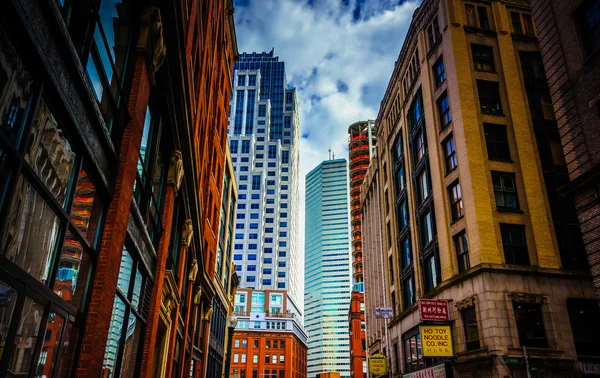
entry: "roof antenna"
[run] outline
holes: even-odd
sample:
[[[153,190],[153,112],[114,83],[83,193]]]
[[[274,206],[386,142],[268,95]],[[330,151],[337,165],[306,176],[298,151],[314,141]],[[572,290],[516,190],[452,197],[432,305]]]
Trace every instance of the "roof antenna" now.
[[[332,150],[332,160],[335,160],[335,154]]]
[[[332,159],[331,155],[332,157],[332,151],[330,147],[328,151],[329,153],[329,160],[333,160]]]

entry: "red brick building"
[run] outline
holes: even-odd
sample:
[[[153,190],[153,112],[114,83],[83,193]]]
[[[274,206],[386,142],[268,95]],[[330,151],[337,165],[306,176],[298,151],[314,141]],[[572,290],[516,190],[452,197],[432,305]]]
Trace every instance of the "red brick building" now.
[[[234,216],[235,182],[223,178],[227,146],[226,128],[231,72],[237,53],[232,0],[138,2],[130,1],[10,0],[0,4],[0,289],[0,376],[43,375],[47,377],[189,377],[221,377],[226,336],[225,322],[231,307],[233,289],[237,282],[228,247],[218,248],[220,233],[228,240],[228,220]]]
[[[366,377],[366,344],[364,298],[364,294],[354,291],[351,295],[350,310],[349,310],[350,344],[350,361],[351,377],[359,378]]]
[[[557,122],[571,182],[560,190],[564,195],[574,198],[583,239],[594,282],[597,297],[600,301],[600,245],[598,241],[600,234],[600,146],[597,142],[600,137],[600,20],[597,15],[600,10],[600,0],[531,0],[532,16],[536,26],[540,49]]]
[[[243,288],[238,288],[235,297],[235,314],[238,319],[233,338],[230,374],[231,378],[307,378],[307,336],[300,324],[301,315],[300,311],[285,290],[255,290]]]

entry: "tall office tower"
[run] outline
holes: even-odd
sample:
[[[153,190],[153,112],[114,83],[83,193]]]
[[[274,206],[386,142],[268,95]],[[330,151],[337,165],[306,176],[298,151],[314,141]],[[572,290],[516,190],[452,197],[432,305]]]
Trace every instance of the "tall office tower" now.
[[[355,378],[363,378],[366,374],[366,348],[364,311],[363,250],[361,228],[361,216],[360,193],[376,140],[374,132],[374,120],[356,122],[348,127],[349,141],[349,159],[351,223],[353,271],[352,299],[349,308],[349,331],[352,336],[350,342],[351,376]]]
[[[243,53],[236,64],[233,79],[234,87],[229,117],[229,131],[230,147],[239,190],[234,245],[234,262],[243,287],[258,289],[286,289],[294,300],[299,301],[301,297],[298,267],[300,263],[300,254],[298,229],[299,183],[298,179],[299,157],[297,144],[299,124],[295,89],[287,86],[284,63],[272,51],[268,53]]]
[[[350,377],[348,306],[350,302],[350,266],[348,192],[348,174],[346,159],[326,160],[306,175],[305,230],[305,327],[309,336],[308,349],[308,375],[313,378],[316,374],[331,371],[339,372],[342,377]]]
[[[569,175],[572,182],[569,186],[562,189],[563,193],[574,199],[582,232],[583,239],[594,283],[597,297],[600,302],[600,245],[596,242],[600,236],[600,187],[596,173],[600,168],[600,144],[586,142],[592,140],[597,140],[600,129],[600,56],[597,52],[600,47],[600,18],[598,14],[600,7],[600,0],[579,1],[575,0],[531,0],[532,14],[539,37],[540,49],[550,91],[553,95],[551,100],[558,119],[558,123]]]
[[[381,216],[385,259],[385,287],[395,314],[389,325],[386,350],[394,372],[427,376],[453,369],[455,376],[525,376],[533,369],[538,376],[578,376],[580,366],[590,366],[600,350],[599,312],[591,278],[585,270],[585,257],[572,204],[559,196],[556,189],[568,181],[567,163],[561,150],[560,134],[555,117],[527,1],[466,1],[424,0],[414,15],[376,119]],[[445,311],[449,316],[444,328],[428,329],[438,335],[451,333],[453,350],[442,345],[431,346],[433,339],[424,327],[432,317],[439,320]],[[423,298],[440,301],[437,307],[424,306]],[[363,235],[371,229],[363,224]]]

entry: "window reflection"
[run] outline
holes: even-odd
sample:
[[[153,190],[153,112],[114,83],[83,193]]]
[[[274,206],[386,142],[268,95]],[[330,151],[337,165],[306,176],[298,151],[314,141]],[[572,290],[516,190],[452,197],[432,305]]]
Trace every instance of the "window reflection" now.
[[[5,345],[8,334],[10,327],[11,321],[15,306],[17,298],[17,292],[9,285],[3,281],[0,280],[0,345]],[[4,348],[0,348],[0,360],[3,353]]]
[[[101,212],[101,204],[100,197],[89,177],[86,170],[82,169],[79,174],[77,184],[70,215],[73,222],[82,234],[92,246],[96,238]]]
[[[9,357],[6,372],[6,377],[16,378],[17,377],[27,376],[29,372],[39,331],[44,310],[42,305],[29,298],[25,298],[20,321],[14,341],[12,356]]]
[[[59,227],[59,220],[52,210],[24,178],[20,176],[16,184],[12,202],[8,212],[7,221],[0,240],[3,252],[5,257],[20,267],[30,275],[43,283],[47,282],[55,250]]]
[[[42,181],[58,202],[63,205],[66,203],[68,187],[71,179],[76,156],[66,136],[48,107],[44,101],[42,101],[30,135],[29,147],[25,159],[37,174]]]
[[[117,353],[119,348],[125,312],[125,305],[121,299],[117,296],[115,296],[111,318],[110,326],[104,356],[102,376],[109,378],[114,377]]]
[[[75,238],[70,230],[67,230],[65,239],[59,261],[59,265],[54,284],[54,292],[64,300],[70,303],[77,308],[81,307],[83,301],[87,279],[90,273],[91,265],[90,257],[79,242]]]
[[[5,132],[17,143],[20,138],[20,136],[26,116],[31,104],[33,84],[32,78],[26,69],[23,62],[18,55],[14,46],[10,41],[5,33],[1,25],[0,28],[0,128]]]
[[[143,329],[142,324],[132,312],[130,312],[128,324],[125,338],[120,377],[129,378],[133,378],[134,376],[136,362]]]
[[[125,246],[123,249],[121,263],[119,272],[118,283],[118,287],[125,296],[127,296],[129,288],[129,284],[131,279],[131,275],[133,266],[133,260],[130,255]]]
[[[51,312],[48,317],[47,323],[45,330],[44,339],[37,366],[36,377],[50,377],[54,368],[55,360],[55,354],[59,349],[61,337],[64,327],[65,319],[59,315]]]

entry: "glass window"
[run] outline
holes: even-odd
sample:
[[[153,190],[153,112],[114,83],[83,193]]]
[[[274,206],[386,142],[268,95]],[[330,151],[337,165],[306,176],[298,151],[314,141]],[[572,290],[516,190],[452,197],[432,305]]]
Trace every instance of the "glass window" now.
[[[443,143],[444,153],[445,160],[446,172],[449,173],[454,170],[457,166],[457,161],[454,141],[453,136],[449,136]]]
[[[511,12],[511,20],[513,33],[519,35],[523,34],[523,31],[521,25],[520,14],[516,12]]]
[[[451,212],[453,221],[457,221],[459,219],[463,217],[463,206],[461,189],[459,181],[455,181],[448,189],[450,200]]]
[[[454,242],[457,255],[458,267],[459,273],[462,273],[470,268],[470,262],[468,248],[468,243],[467,239],[466,232],[462,231],[454,237]]]
[[[548,346],[542,312],[540,304],[528,303],[513,303],[514,307],[515,315],[519,337],[520,346],[534,347],[539,348],[547,348]]]
[[[401,269],[403,270],[409,268],[412,262],[412,254],[411,250],[410,241],[408,237],[406,237],[400,242],[401,264]]]
[[[466,15],[467,23],[466,23],[468,26],[477,27],[477,19],[476,15],[475,8],[474,6],[470,4],[466,4],[465,7],[465,11]]]
[[[440,120],[440,124],[442,129],[448,126],[452,120],[447,93],[443,93],[437,102],[438,109]]]
[[[397,206],[397,211],[398,223],[399,231],[401,231],[408,227],[408,207],[407,202],[408,201],[404,200]]]
[[[437,253],[434,252],[423,260],[423,268],[424,290],[426,293],[432,290],[439,284],[440,280],[440,275],[439,262],[437,257]]]
[[[483,29],[490,29],[490,26],[488,18],[488,12],[487,7],[483,6],[479,6],[478,5],[477,10],[479,21],[479,26]]]
[[[500,227],[506,264],[523,265],[530,265],[529,258],[525,236],[525,228],[523,225],[511,224],[502,224],[501,222]]]
[[[0,280],[0,314],[3,314],[0,317],[0,345],[6,345],[7,340],[18,295],[17,291],[4,281]],[[2,357],[4,347],[0,349],[0,360]]]
[[[480,341],[477,322],[475,307],[471,306],[461,311],[461,315],[463,320],[463,325],[465,333],[466,347],[467,351],[475,350],[480,348]]]
[[[419,205],[420,205],[426,200],[429,195],[430,190],[429,185],[429,183],[427,171],[423,171],[417,178],[418,192]]]
[[[59,265],[55,277],[53,291],[64,300],[79,309],[83,304],[88,278],[91,273],[92,263],[88,252],[73,234],[71,230],[67,229],[65,238],[59,260]]]
[[[435,79],[436,88],[438,88],[446,80],[446,76],[444,64],[443,57],[440,57],[436,62],[433,67],[433,71]]]
[[[501,125],[484,123],[484,130],[488,155],[489,160],[511,161],[510,151],[507,138],[506,127],[505,125]]]
[[[415,291],[414,278],[412,274],[410,276],[402,280],[402,294],[404,310],[415,304]]]
[[[569,298],[567,301],[567,308],[576,350],[578,356],[591,356],[600,357],[600,322],[597,321],[600,319],[600,311],[597,300],[591,299]]]
[[[422,130],[418,132],[413,141],[414,149],[414,165],[418,164],[424,156],[425,154],[425,144],[423,131]]]
[[[421,216],[420,226],[421,242],[421,247],[424,248],[433,240],[433,228],[431,212],[427,211],[424,215]]]
[[[495,68],[493,54],[493,47],[484,45],[475,44],[471,44],[472,57],[475,71],[491,72],[495,72]]]
[[[404,346],[405,368],[405,372],[413,372],[425,368],[425,362],[423,357],[421,341],[420,334],[417,329],[417,331],[410,331],[405,335],[403,337]]]
[[[248,86],[256,86],[256,75],[248,75]]]
[[[23,307],[18,325],[19,337],[14,338],[14,345],[2,347],[12,351],[12,357],[10,354],[7,360],[6,371],[10,372],[12,377],[26,376],[30,373],[31,364],[28,361],[32,361],[35,351],[36,344],[40,329],[41,324],[41,320],[44,314],[44,308],[41,304],[30,298],[26,297],[24,301]]]
[[[479,96],[480,106],[481,113],[485,114],[498,115],[503,115],[501,103],[500,99],[499,88],[498,82],[494,82],[481,80],[477,80],[477,84]]]
[[[245,86],[246,82],[246,75],[238,75],[238,81],[237,85],[240,86]]]
[[[504,209],[519,209],[518,197],[515,182],[515,177],[514,173],[498,172],[492,171],[492,180],[497,208]]]

